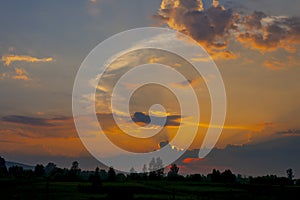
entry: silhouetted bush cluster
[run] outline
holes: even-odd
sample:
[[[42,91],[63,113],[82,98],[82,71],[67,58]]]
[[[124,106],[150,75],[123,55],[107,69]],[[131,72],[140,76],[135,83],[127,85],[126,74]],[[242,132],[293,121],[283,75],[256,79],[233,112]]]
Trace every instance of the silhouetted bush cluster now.
[[[235,183],[236,181],[236,176],[230,171],[232,170],[225,170],[225,171],[221,173],[219,170],[213,169],[213,171],[210,175],[209,173],[207,177],[211,182],[228,183]]]

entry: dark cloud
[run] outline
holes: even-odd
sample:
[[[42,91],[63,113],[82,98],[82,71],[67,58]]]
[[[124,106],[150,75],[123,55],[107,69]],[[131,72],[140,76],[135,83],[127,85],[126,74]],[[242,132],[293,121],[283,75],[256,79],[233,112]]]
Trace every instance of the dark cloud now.
[[[290,129],[286,131],[281,131],[276,133],[280,135],[285,135],[289,136],[290,135],[291,136],[296,135],[300,135],[300,130],[298,129]]]
[[[71,117],[62,116],[58,116],[51,118],[32,117],[30,116],[12,115],[8,115],[10,116],[5,116],[1,118],[1,121],[6,122],[28,125],[33,126],[38,126],[49,127],[56,126],[61,122],[69,120],[73,120],[72,119]]]
[[[245,17],[243,23],[246,31],[239,34],[238,37],[239,41],[252,49],[258,50],[263,52],[268,51],[274,51],[281,48],[292,54],[295,50],[295,45],[300,45],[300,38],[299,40],[300,32],[300,18],[291,17],[293,18],[284,17],[268,16],[261,12],[254,12],[253,14]]]
[[[18,143],[13,141],[7,140],[0,140],[0,143]]]
[[[13,115],[9,115],[11,116],[6,116],[2,117],[2,121],[7,122],[22,124],[26,125],[37,126],[53,126],[53,124],[48,122],[48,120],[44,118],[31,117],[25,116]]]
[[[133,121],[136,122],[140,122],[146,124],[147,124],[151,123],[151,121],[150,116],[145,114],[142,112],[135,112],[132,118]],[[180,122],[181,116],[179,115],[169,115],[171,116],[167,116],[166,122],[164,126],[180,126]],[[163,117],[152,116],[153,120],[154,121],[152,123],[157,124],[155,123],[163,120]]]
[[[238,52],[231,52],[228,48],[230,42],[234,40],[238,41],[246,47],[263,53],[267,51],[275,51],[279,49],[283,49],[287,52],[292,54],[296,52],[296,45],[300,45],[300,19],[296,17],[276,16],[271,16],[259,11],[255,11],[251,14],[243,14],[237,10],[233,10],[225,7],[218,4],[218,1],[211,5],[203,8],[201,0],[175,0],[162,0],[161,7],[158,13],[160,19],[173,29],[184,33],[190,36],[197,41],[216,59],[220,58],[225,59],[233,59],[238,56]]]
[[[39,138],[39,139],[43,138],[47,139],[48,138],[78,138],[72,117],[67,117],[61,116],[50,118],[45,118],[24,116],[14,115],[5,116],[0,119],[0,127],[3,129],[0,129],[0,133],[2,136],[2,140],[6,139],[10,141],[16,141],[22,138]]]
[[[265,13],[257,11],[256,11],[251,15],[245,16],[243,20],[243,24],[245,25],[246,30],[259,29],[263,28],[262,27],[262,25],[261,20],[266,17],[268,16]]]
[[[207,9],[203,9],[202,2],[194,0],[180,0],[176,1],[162,0],[161,8],[159,12],[159,16],[172,28],[179,31],[189,35],[197,41],[204,45],[208,51],[212,54],[222,53],[222,50],[227,47],[228,43],[229,35],[230,35],[229,31],[236,28],[235,25],[235,21],[237,20],[237,16],[229,9],[225,9],[217,4],[215,4]]]
[[[199,150],[189,150],[176,162],[181,166],[185,166],[186,170],[190,172],[201,173],[209,173],[213,168],[224,169],[230,169],[234,171],[234,173],[240,173],[246,175],[262,175],[271,174],[284,175],[287,168],[292,168],[296,171],[300,171],[300,163],[297,155],[300,151],[300,137],[283,137],[265,142],[262,142],[255,144],[239,146],[233,145],[229,145],[223,149],[214,149],[203,159],[197,159]]]

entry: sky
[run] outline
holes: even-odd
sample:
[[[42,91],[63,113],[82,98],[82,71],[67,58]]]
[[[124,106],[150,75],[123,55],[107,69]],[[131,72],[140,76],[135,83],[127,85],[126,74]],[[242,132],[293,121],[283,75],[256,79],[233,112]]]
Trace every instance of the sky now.
[[[132,141],[121,133],[113,122],[113,118],[107,109],[109,105],[108,97],[113,85],[126,67],[144,62],[144,60],[182,67],[182,73],[186,74],[197,93],[201,107],[201,120],[198,125],[199,129],[195,140],[181,160],[177,160],[183,173],[206,173],[215,168],[222,169],[231,168],[234,172],[249,175],[259,175],[269,173],[284,175],[287,168],[294,168],[296,177],[300,177],[300,161],[296,158],[300,152],[300,106],[299,102],[300,94],[299,68],[300,58],[300,30],[299,1],[295,0],[280,1],[276,0],[245,1],[230,0],[211,1],[185,0],[100,0],[53,1],[29,0],[23,3],[6,0],[0,2],[0,122],[0,155],[7,160],[31,164],[54,162],[63,167],[70,167],[72,160],[78,160],[82,168],[91,169],[99,164],[84,147],[76,131],[72,115],[72,90],[77,71],[87,55],[96,45],[113,35],[129,29],[143,27],[166,27],[183,33],[191,37],[207,51],[216,63],[223,78],[227,99],[227,114],[223,130],[214,150],[204,159],[197,159],[193,150],[200,148],[205,132],[209,126],[210,108],[209,94],[202,79],[194,79],[194,73],[185,62],[165,52],[154,53],[145,51],[128,54],[113,63],[119,69],[106,72],[107,77],[103,83],[99,82],[96,98],[96,109],[99,121],[110,133],[110,139],[122,147],[135,152],[145,152],[158,148],[160,142],[172,139],[180,125],[179,120],[185,119],[180,115],[178,104],[170,92],[163,87],[150,86],[140,93],[136,93],[131,110],[137,123],[144,123],[149,117],[148,109],[143,109],[159,101],[166,106],[168,115],[167,123],[160,135],[142,144]],[[198,58],[199,62],[206,62],[202,58]],[[152,95],[160,92],[160,97]],[[140,60],[137,54],[144,55]],[[179,148],[183,144],[175,144]]]

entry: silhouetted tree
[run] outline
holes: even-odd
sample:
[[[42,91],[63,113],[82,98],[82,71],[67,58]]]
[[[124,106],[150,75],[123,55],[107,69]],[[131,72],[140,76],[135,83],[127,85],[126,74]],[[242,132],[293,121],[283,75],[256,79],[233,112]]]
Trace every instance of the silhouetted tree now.
[[[212,182],[219,182],[221,179],[221,174],[219,170],[213,169],[213,171],[211,175],[210,173],[210,178]]]
[[[73,161],[72,163],[71,170],[76,171],[80,170],[79,169],[79,163],[77,161]]]
[[[228,169],[221,173],[221,178],[220,176],[221,180],[219,181],[230,183],[234,183],[236,180],[236,176],[231,172],[232,171]]]
[[[142,169],[143,174],[144,173],[147,173],[147,167],[145,163]]]
[[[69,175],[71,179],[72,180],[73,180],[77,179],[79,174],[81,170],[79,167],[79,163],[77,161],[73,161],[75,162],[72,162],[72,165],[70,170]]]
[[[56,165],[54,163],[50,162],[45,166],[45,175],[49,177],[50,176],[54,175],[54,174],[56,170]]]
[[[59,181],[64,181],[69,180],[69,170],[66,168],[63,169],[61,168],[56,167],[54,171],[53,169],[52,175],[51,175],[54,180]]]
[[[148,165],[144,164],[142,170],[141,178],[144,180],[147,180],[148,176],[148,173],[147,166]]]
[[[95,173],[90,176],[89,179],[92,184],[93,189],[97,189],[101,186],[100,171],[99,167],[96,167],[95,172]]]
[[[131,173],[129,174],[137,173],[135,169],[132,167],[129,172]]]
[[[292,181],[294,177],[293,170],[290,168],[286,170],[287,176],[288,179]]]
[[[170,169],[167,176],[169,177],[167,178],[172,178],[170,179],[178,177],[178,173],[179,169],[176,164],[172,164],[170,167]]]
[[[108,173],[103,169],[101,169],[99,173],[100,177],[100,179],[104,181],[108,179]]]
[[[115,181],[116,179],[116,175],[115,171],[113,167],[110,167],[108,171],[108,181]]]
[[[5,176],[7,175],[8,171],[7,170],[6,163],[5,159],[0,156],[0,177]]]
[[[15,177],[21,177],[23,174],[23,170],[24,172],[23,167],[17,166],[13,166],[11,167],[10,167],[8,171],[9,171],[9,174]]]
[[[34,171],[34,175],[39,177],[44,175],[45,173],[45,169],[43,165],[41,164],[37,164],[35,167]]]
[[[168,174],[174,175],[178,175],[179,170],[179,166],[178,168],[176,164],[172,164],[170,168],[170,170]]]
[[[130,172],[128,176],[127,174],[127,178],[131,180],[140,180],[141,178],[140,173],[139,175],[133,167],[132,167],[129,172]]]
[[[155,158],[152,158],[149,164],[149,178],[152,179],[160,179],[162,178],[164,173],[163,162],[161,158],[159,157],[157,157],[155,161]]]

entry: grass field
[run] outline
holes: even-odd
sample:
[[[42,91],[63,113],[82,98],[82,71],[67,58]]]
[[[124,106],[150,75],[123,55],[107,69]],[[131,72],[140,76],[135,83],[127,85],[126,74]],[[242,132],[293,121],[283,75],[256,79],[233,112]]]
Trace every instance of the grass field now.
[[[13,199],[27,199],[66,200],[78,200],[115,199],[141,199],[154,200],[173,199],[188,200],[197,199],[201,200],[228,199],[256,199],[260,200],[267,199],[300,199],[300,187],[294,186],[274,186],[252,185],[238,185],[216,184],[208,184],[195,182],[153,181],[137,181],[115,182],[104,182],[101,187],[91,190],[91,184],[87,182],[47,182],[44,180],[19,180],[8,179],[4,180],[0,180],[0,200]]]

